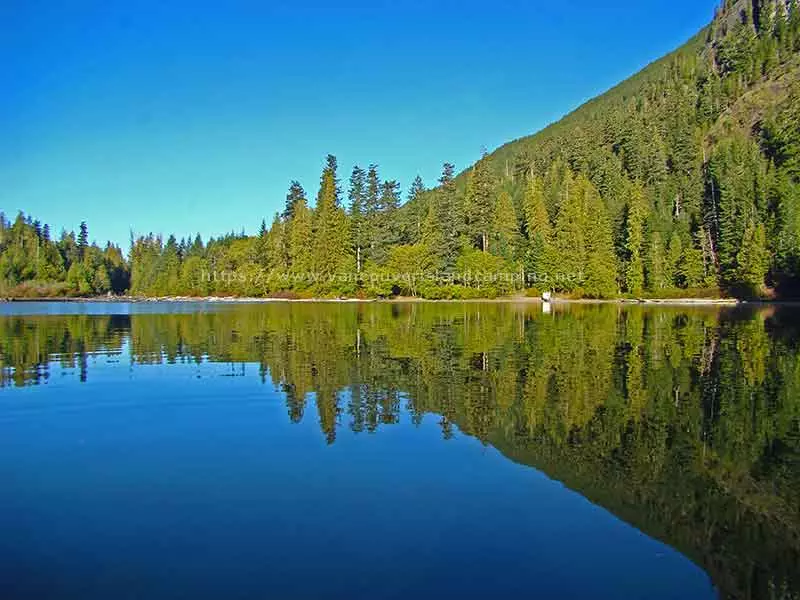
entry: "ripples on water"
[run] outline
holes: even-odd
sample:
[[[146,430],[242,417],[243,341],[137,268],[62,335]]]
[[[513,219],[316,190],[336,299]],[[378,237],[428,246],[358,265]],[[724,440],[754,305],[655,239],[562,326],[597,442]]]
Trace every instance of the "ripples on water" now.
[[[537,304],[346,304],[342,305],[0,304],[0,598],[348,597],[369,598],[420,596],[626,598],[797,598],[800,591],[800,334],[795,308],[740,309],[595,306],[558,306],[548,315]]]

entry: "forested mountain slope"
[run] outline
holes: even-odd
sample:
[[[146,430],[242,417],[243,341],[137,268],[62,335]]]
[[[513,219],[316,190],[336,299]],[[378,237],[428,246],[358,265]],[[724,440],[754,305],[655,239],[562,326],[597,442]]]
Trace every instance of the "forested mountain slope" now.
[[[593,295],[610,295],[615,289],[639,295],[645,289],[655,292],[675,287],[721,286],[732,291],[756,293],[766,284],[790,291],[798,276],[798,150],[800,146],[800,16],[796,1],[726,1],[710,25],[681,48],[537,134],[507,143],[463,174],[468,194],[484,168],[514,197],[529,241],[529,268],[550,273],[584,264],[594,248],[586,243],[593,230],[611,228],[615,255],[604,258],[616,271],[615,281],[594,277]],[[603,209],[590,203],[596,193],[602,200]]]
[[[297,181],[291,184],[284,210],[262,226],[258,235],[232,234],[204,243],[199,235],[181,239],[150,234],[133,240],[128,258],[133,294],[349,295],[382,296],[404,294],[438,298],[493,296],[531,288],[589,297],[702,295],[724,293],[742,296],[797,295],[800,287],[800,0],[726,0],[708,26],[682,47],[537,134],[508,143],[456,176],[455,167],[446,162],[437,185],[428,191],[417,177],[403,204],[398,183],[381,179],[377,165],[353,168],[346,186],[341,185],[336,158],[328,155],[314,204]],[[50,272],[31,265],[33,251],[21,262],[19,234],[3,219],[0,223],[0,292],[13,294],[15,287]],[[63,251],[53,270],[65,278],[72,265]]]

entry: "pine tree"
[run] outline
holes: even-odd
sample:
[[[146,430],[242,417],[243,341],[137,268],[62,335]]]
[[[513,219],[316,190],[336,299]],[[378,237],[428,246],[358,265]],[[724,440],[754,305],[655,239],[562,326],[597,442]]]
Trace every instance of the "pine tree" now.
[[[381,209],[377,216],[374,233],[375,239],[372,258],[377,264],[384,264],[392,247],[400,241],[400,233],[397,221],[397,210],[400,202],[399,191],[400,185],[394,180],[382,182],[379,204]]]
[[[285,272],[288,267],[289,260],[287,242],[284,224],[279,213],[276,213],[270,228],[266,236],[266,267],[276,272]]]
[[[422,179],[418,174],[414,179],[409,189],[407,200],[408,202],[412,202],[417,201],[420,197],[426,190]]]
[[[584,222],[587,258],[586,269],[583,286],[586,294],[591,297],[602,298],[610,298],[618,293],[616,278],[617,267],[611,225],[607,210],[599,194],[592,184],[586,179],[579,177],[576,181],[576,191],[584,195],[583,202],[585,206],[586,217]]]
[[[551,246],[552,240],[552,230],[546,206],[542,180],[538,177],[531,177],[528,181],[523,202],[526,229],[529,242],[527,265],[535,279],[539,282],[543,281],[551,274],[551,266],[549,262],[552,252]]]
[[[491,173],[487,156],[485,155],[478,161],[468,175],[465,204],[467,232],[471,242],[484,252],[489,251],[489,240],[494,211],[493,203],[494,199],[494,183]]]
[[[692,245],[686,247],[683,252],[677,271],[677,281],[679,286],[685,288],[694,288],[703,285],[705,275],[703,261],[703,254],[701,249]]]
[[[306,196],[304,189],[298,181],[292,181],[286,197],[285,208],[282,214],[283,221],[288,221],[292,219],[294,215],[295,208],[298,202],[305,200]]]
[[[78,255],[81,261],[85,256],[86,249],[88,246],[88,228],[86,222],[82,221],[79,228],[79,233],[77,241]]]
[[[509,262],[514,260],[517,254],[520,238],[518,221],[512,198],[508,191],[502,190],[498,196],[494,214],[492,232],[493,230],[494,244],[493,253],[504,258]]]
[[[587,296],[602,298],[616,294],[616,270],[612,231],[607,211],[596,189],[586,178],[579,174],[574,180],[568,171],[564,179],[563,192],[555,230],[555,249],[559,263],[554,266],[556,287],[570,291],[580,287]]]
[[[769,255],[767,251],[765,229],[763,224],[757,222],[756,217],[751,217],[746,224],[741,246],[737,255],[737,282],[747,287],[750,293],[756,295],[761,291],[768,268]]]
[[[357,165],[355,165],[351,174],[348,197],[350,202],[349,213],[352,231],[352,237],[356,259],[357,272],[360,272],[362,268],[362,253],[366,242],[365,233],[365,225],[366,173]]]
[[[666,255],[664,246],[660,232],[656,231],[652,233],[651,238],[648,255],[647,270],[647,280],[648,288],[652,291],[656,291],[667,289],[668,285],[666,273],[667,269],[666,262]]]
[[[270,267],[269,254],[269,241],[268,237],[269,231],[267,228],[265,220],[263,218],[262,220],[259,233],[255,242],[255,263],[261,267],[267,269]]]
[[[352,255],[349,226],[345,212],[340,206],[336,158],[332,155],[328,155],[321,179],[320,188],[314,213],[313,230],[314,265],[317,272],[324,276],[334,275],[346,266]]]
[[[382,208],[380,191],[381,183],[378,170],[378,166],[374,164],[370,164],[367,171],[366,182],[366,192],[364,206],[364,224],[363,231],[366,247],[365,260],[374,260],[376,252],[376,247],[378,243],[380,214]]]
[[[313,268],[312,240],[313,220],[312,213],[304,196],[295,203],[293,218],[287,224],[288,249],[289,263],[296,282],[299,288],[306,281],[301,278],[307,277]]]
[[[625,249],[626,257],[625,280],[626,288],[629,293],[637,296],[641,294],[644,286],[644,265],[641,252],[644,239],[644,225],[647,208],[645,202],[643,189],[639,183],[632,185],[626,213],[625,234]]]
[[[431,198],[428,213],[422,226],[422,240],[433,256],[433,262],[436,268],[450,271],[454,268],[458,254],[461,229],[458,225],[463,221],[457,205],[456,191],[454,177],[454,166],[449,163],[444,163],[442,175],[439,180],[440,185]]]
[[[667,249],[665,279],[669,287],[677,286],[680,263],[683,253],[683,248],[681,239],[677,232],[673,231],[668,242]]]

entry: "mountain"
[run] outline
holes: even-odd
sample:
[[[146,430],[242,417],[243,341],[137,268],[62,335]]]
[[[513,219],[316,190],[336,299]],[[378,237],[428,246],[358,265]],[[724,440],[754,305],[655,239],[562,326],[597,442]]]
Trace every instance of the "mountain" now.
[[[545,272],[581,254],[582,237],[606,217],[611,220],[616,259],[616,284],[620,291],[639,294],[643,289],[660,294],[676,287],[720,286],[734,293],[761,293],[765,284],[785,292],[795,292],[798,276],[800,176],[800,13],[797,2],[786,0],[740,0],[722,4],[711,24],[678,49],[538,133],[505,144],[459,176],[466,195],[476,172],[485,167],[514,198],[519,214],[527,217],[522,232],[531,242],[536,236],[537,224],[530,219],[538,199],[543,201],[548,212],[550,232],[545,222],[542,236],[554,246],[551,258],[545,252],[529,261],[529,268]],[[584,222],[569,232],[564,218],[569,188],[574,178],[587,178],[602,199],[606,215],[584,214]],[[558,233],[571,233],[564,244],[558,244]]]

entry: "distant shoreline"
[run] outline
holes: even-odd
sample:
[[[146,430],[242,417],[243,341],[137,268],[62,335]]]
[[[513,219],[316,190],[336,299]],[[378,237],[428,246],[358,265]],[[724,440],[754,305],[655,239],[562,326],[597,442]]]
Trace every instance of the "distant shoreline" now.
[[[89,303],[154,303],[158,302],[173,303],[254,304],[281,303],[354,303],[358,304],[371,303],[498,303],[543,304],[543,299],[536,297],[512,296],[493,298],[460,299],[444,300],[415,297],[373,298],[303,298],[211,296],[207,297],[179,296],[149,297],[127,296],[96,296],[98,297],[10,298],[0,298],[0,303],[40,302]],[[554,297],[549,303],[554,304],[601,304],[677,306],[731,306],[761,304],[797,304],[799,301],[761,300],[743,300],[732,298],[651,298],[633,299],[627,298],[605,299],[579,299]]]

